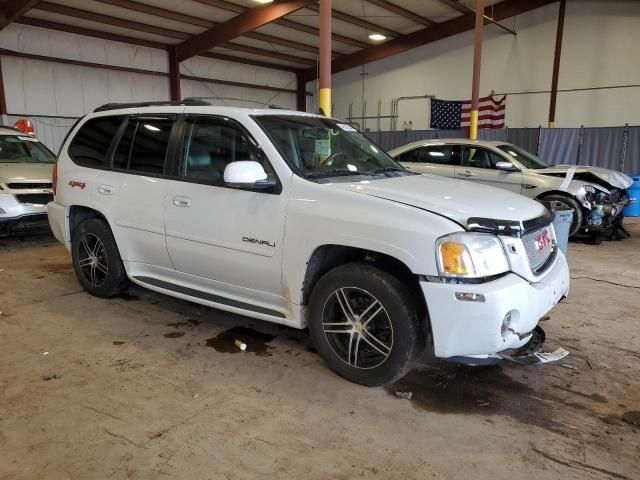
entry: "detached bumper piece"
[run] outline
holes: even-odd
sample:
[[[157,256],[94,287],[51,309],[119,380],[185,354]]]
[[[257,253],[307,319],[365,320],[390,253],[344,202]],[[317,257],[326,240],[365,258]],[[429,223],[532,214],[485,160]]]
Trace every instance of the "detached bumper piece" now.
[[[47,214],[35,214],[33,215],[26,215],[21,217],[4,220],[0,220],[0,236],[27,234],[49,233],[51,231],[49,224]]]
[[[531,334],[531,339],[526,344],[519,348],[507,350],[496,355],[502,359],[522,365],[530,365],[540,363],[549,363],[561,360],[570,354],[565,348],[559,348],[552,352],[543,352],[542,347],[546,339],[546,335],[543,329],[538,325]]]

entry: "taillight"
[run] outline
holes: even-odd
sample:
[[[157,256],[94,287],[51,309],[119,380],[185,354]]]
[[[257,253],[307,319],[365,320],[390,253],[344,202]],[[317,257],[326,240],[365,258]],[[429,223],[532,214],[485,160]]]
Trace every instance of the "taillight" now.
[[[58,171],[58,167],[57,160],[54,164],[52,174],[52,189],[54,196],[56,195],[57,187]]]

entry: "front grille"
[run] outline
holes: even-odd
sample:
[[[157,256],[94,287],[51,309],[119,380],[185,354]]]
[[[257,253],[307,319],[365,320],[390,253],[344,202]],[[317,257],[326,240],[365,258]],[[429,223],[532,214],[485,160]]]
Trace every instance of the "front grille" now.
[[[528,258],[531,270],[535,273],[539,273],[547,267],[550,259],[554,253],[556,248],[550,226],[548,226],[523,235],[522,239]]]
[[[44,193],[42,194],[21,194],[15,195],[18,201],[23,204],[44,205],[54,200],[53,194],[48,194]]]
[[[34,182],[30,183],[7,183],[8,188],[13,190],[28,189],[48,189],[52,188],[52,183],[37,183]]]

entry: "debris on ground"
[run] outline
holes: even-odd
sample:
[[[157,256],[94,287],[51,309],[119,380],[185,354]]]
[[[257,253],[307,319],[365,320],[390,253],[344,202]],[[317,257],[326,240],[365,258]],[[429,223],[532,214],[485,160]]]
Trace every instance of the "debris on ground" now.
[[[411,400],[413,394],[411,393],[413,392],[406,392],[396,391],[395,394],[395,396],[399,398],[403,398],[409,400]]]
[[[247,345],[240,340],[237,340],[237,338],[234,342],[235,346],[240,350],[242,351],[246,351],[247,347]]]

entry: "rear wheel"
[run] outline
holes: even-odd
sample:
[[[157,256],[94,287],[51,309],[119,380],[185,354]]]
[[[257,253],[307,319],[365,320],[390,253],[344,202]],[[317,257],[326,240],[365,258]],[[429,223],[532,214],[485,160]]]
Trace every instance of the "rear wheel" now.
[[[416,303],[408,288],[392,275],[373,266],[360,263],[352,263],[335,268],[322,277],[314,289],[310,299],[310,332],[314,345],[331,369],[343,377],[353,382],[369,386],[383,385],[394,381],[405,375],[412,367],[418,344],[418,316]]]
[[[93,295],[107,298],[123,293],[127,288],[129,283],[113,234],[105,222],[96,218],[92,218],[83,222],[75,229],[72,240],[72,257],[75,273],[83,288]]]
[[[578,233],[582,226],[584,217],[581,205],[571,196],[560,194],[552,194],[541,198],[546,202],[551,203],[552,207],[569,208],[574,210],[572,223],[569,234],[570,237]]]

